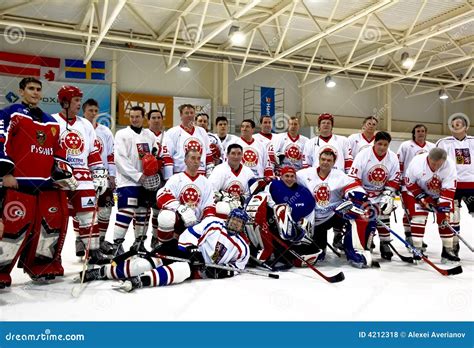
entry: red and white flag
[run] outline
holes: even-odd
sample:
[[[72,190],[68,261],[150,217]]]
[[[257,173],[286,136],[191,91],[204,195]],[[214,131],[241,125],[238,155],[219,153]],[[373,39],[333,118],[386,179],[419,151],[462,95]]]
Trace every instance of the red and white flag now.
[[[21,76],[27,77],[28,76],[35,77],[42,80],[54,81],[58,77],[60,65],[60,58],[56,58],[13,53],[5,52],[0,51],[0,74],[11,75],[20,77]]]

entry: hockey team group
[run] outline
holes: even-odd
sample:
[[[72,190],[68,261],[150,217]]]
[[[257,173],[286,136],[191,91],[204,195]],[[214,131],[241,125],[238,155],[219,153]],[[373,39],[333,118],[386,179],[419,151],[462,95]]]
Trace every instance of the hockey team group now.
[[[438,140],[436,144],[427,141],[427,126],[418,123],[412,130],[412,139],[401,143],[397,154],[390,150],[391,134],[377,130],[378,119],[372,115],[363,119],[361,131],[348,137],[333,134],[336,119],[328,112],[317,117],[318,135],[310,139],[300,134],[300,118],[290,116],[286,133],[272,133],[273,119],[269,116],[260,117],[260,132],[254,134],[256,123],[248,118],[240,123],[240,136],[228,134],[229,122],[223,115],[215,119],[215,134],[208,132],[209,114],[196,114],[193,104],[179,106],[181,124],[164,131],[162,111],[133,106],[129,111],[130,125],[112,134],[109,128],[96,122],[100,105],[93,99],[83,100],[83,92],[75,86],[62,86],[57,93],[58,113],[50,115],[41,110],[42,83],[34,78],[24,78],[18,86],[22,101],[0,110],[0,163],[2,219],[0,223],[0,289],[11,286],[11,271],[16,264],[36,282],[64,275],[61,254],[68,226],[71,221],[76,235],[76,256],[83,258],[84,269],[75,279],[81,284],[96,280],[119,279],[121,291],[179,283],[188,279],[225,278],[244,272],[270,273],[295,267],[307,267],[324,276],[317,268],[330,250],[356,268],[378,267],[373,250],[378,243],[381,258],[391,260],[395,253],[405,259],[390,242],[395,236],[401,239],[412,253],[410,262],[426,261],[436,267],[423,253],[429,247],[423,240],[427,218],[434,213],[439,230],[442,263],[460,264],[460,209],[463,201],[472,217],[474,213],[474,137],[467,135],[470,120],[463,113],[450,118],[448,125],[452,135]],[[400,236],[390,228],[390,217],[396,207],[394,200],[398,195],[404,212],[404,235]],[[136,239],[129,250],[124,250],[123,243],[130,226]],[[114,204],[116,208],[115,226],[108,227]],[[328,240],[328,230],[333,231],[333,241]]]

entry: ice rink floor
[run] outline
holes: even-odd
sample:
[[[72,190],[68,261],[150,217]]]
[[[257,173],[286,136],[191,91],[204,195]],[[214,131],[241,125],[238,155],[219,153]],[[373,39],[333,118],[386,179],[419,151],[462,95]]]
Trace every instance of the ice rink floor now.
[[[73,278],[82,268],[82,263],[74,254],[74,235],[71,224],[63,252],[64,277],[47,284],[36,284],[20,269],[15,268],[12,274],[13,283],[10,289],[0,290],[0,320],[5,321],[473,321],[473,255],[462,243],[460,255],[464,272],[459,275],[445,277],[426,264],[415,265],[402,262],[395,255],[391,262],[381,261],[377,245],[374,258],[380,261],[381,269],[356,269],[347,264],[345,259],[338,259],[330,250],[325,262],[316,267],[329,276],[343,270],[346,278],[342,283],[330,284],[309,269],[294,269],[280,273],[279,280],[251,275],[240,275],[231,279],[217,280],[194,280],[171,286],[140,289],[131,293],[121,293],[112,289],[113,281],[97,281],[88,284],[78,298],[72,297]],[[430,216],[425,238],[428,245],[427,256],[437,265],[443,268],[448,267],[440,264],[441,243],[436,226]],[[463,205],[462,211],[461,230],[464,237],[470,244],[474,244],[473,227],[474,221]],[[401,209],[397,209],[398,223],[393,225],[396,232],[403,235]],[[395,239],[393,244],[402,254],[409,255],[402,243]],[[133,233],[129,230],[125,246],[131,245]],[[112,239],[113,217],[107,238]]]

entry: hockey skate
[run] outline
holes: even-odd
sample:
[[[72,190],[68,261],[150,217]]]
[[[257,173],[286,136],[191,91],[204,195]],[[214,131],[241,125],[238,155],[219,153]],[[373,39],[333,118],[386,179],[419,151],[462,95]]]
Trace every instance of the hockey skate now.
[[[428,258],[424,253],[423,248],[418,248],[420,249],[417,249],[421,255],[413,253],[413,262],[414,264],[418,264],[421,263],[422,258],[421,256]]]
[[[0,289],[4,289],[11,286],[11,276],[8,274],[4,274],[0,273]]]
[[[154,237],[152,237],[150,245],[150,247],[152,251],[156,249],[159,245],[160,244],[158,238]]]
[[[443,247],[441,257],[441,262],[444,264],[449,264],[447,263],[455,264],[459,262],[460,260],[460,258],[459,257],[455,255],[455,250],[454,252],[453,248],[449,248]]]
[[[85,256],[85,245],[81,238],[76,238],[75,244],[76,254],[77,257],[81,257]]]
[[[55,260],[50,263],[46,264],[42,264],[30,266],[29,265],[27,273],[33,281],[41,282],[42,281],[55,279],[56,276],[64,276],[64,270],[62,266],[60,261]]]
[[[386,260],[391,261],[392,256],[393,258],[393,253],[389,245],[390,241],[381,241],[380,244],[380,249],[381,257]]]
[[[124,249],[122,245],[124,239],[115,239],[113,245],[113,256],[116,257],[124,253]]]
[[[145,248],[144,243],[146,237],[138,237],[140,238],[136,238],[136,239],[130,248],[131,251],[136,251],[142,253],[148,253],[148,250]]]
[[[333,244],[332,242],[332,244],[334,248],[340,250],[340,251],[344,251],[343,238],[344,234],[341,232],[334,232]]]
[[[98,249],[96,250],[90,250],[89,255],[89,259],[88,263],[92,265],[102,265],[109,264],[111,260],[110,258],[109,258],[105,255]]]
[[[459,258],[459,254],[460,248],[459,238],[456,236],[454,236],[453,239],[453,252],[455,256]]]
[[[136,289],[144,287],[143,286],[142,282],[139,276],[135,276],[137,277],[133,277],[121,282],[117,289],[120,290],[127,292],[130,292]]]
[[[106,241],[104,237],[101,237],[100,240],[100,249],[103,254],[108,255],[113,255],[114,250],[113,245],[113,244],[107,241]]]
[[[99,267],[101,268],[97,268],[86,270],[84,276],[82,271],[81,273],[80,271],[79,276],[74,279],[76,282],[81,282],[83,276],[85,277],[84,278],[83,282],[88,282],[96,280],[103,280],[107,279],[106,275],[105,274],[105,268],[103,267]]]

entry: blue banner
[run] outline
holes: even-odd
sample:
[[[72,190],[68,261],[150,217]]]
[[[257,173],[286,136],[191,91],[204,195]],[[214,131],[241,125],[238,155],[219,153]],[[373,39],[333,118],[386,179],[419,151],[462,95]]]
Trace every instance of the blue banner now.
[[[287,348],[294,347],[319,347],[323,348],[356,347],[445,348],[449,346],[460,348],[472,348],[474,343],[473,322],[152,322],[3,322],[0,328],[0,347],[115,347],[159,347],[213,348],[232,347],[240,348],[257,347]]]
[[[272,116],[272,119],[275,114],[275,88],[263,87],[261,87],[261,116]]]

